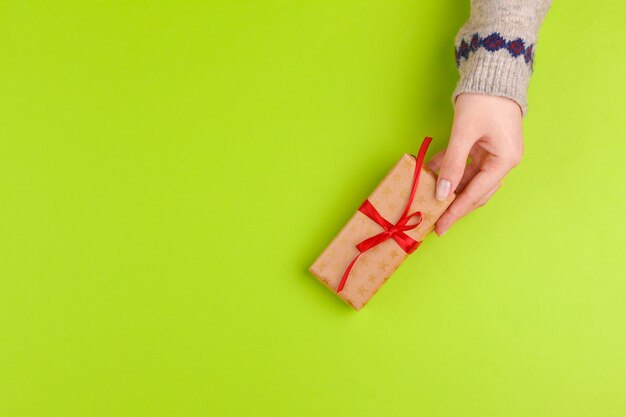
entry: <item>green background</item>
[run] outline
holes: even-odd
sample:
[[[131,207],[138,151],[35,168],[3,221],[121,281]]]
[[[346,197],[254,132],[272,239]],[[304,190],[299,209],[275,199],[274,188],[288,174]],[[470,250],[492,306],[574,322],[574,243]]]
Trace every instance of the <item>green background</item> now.
[[[525,125],[526,157],[489,204],[458,223],[444,238],[430,237],[362,311],[354,312],[306,272],[310,264],[402,153],[415,152],[423,135],[436,137],[430,156],[446,145],[453,114],[449,98],[457,78],[452,39],[469,12],[469,1],[63,1],[0,1],[0,415],[4,417],[49,416],[243,416],[614,417],[626,415],[625,136],[625,13],[621,1],[555,1],[541,32]]]

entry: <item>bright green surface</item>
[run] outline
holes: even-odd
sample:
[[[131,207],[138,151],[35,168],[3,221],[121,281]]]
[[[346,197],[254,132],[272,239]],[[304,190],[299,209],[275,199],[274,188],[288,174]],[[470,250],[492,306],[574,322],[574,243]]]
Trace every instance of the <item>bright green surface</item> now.
[[[541,33],[527,119],[525,159],[491,203],[460,223],[443,238],[430,237],[361,313],[354,312],[306,273],[308,266],[402,153],[415,151],[426,133],[437,138],[430,155],[445,145],[453,112],[449,100],[456,78],[451,40],[469,10],[464,1],[384,1],[65,1],[3,0],[0,13],[0,417],[244,416],[615,417],[626,415],[626,310],[624,128],[625,15],[620,1],[556,1]]]

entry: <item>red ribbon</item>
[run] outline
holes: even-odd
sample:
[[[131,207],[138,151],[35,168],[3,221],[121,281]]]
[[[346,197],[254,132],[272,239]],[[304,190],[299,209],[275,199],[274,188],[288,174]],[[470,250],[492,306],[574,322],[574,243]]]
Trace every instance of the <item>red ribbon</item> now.
[[[338,293],[343,289],[351,270],[359,257],[365,252],[382,243],[391,238],[409,255],[418,248],[421,242],[416,241],[403,232],[416,228],[422,221],[422,214],[420,210],[410,214],[408,213],[416,192],[422,167],[426,152],[432,140],[430,137],[426,137],[422,143],[416,158],[416,162],[411,193],[406,206],[398,221],[394,224],[385,219],[367,199],[362,204],[359,208],[360,211],[383,228],[385,230],[378,234],[364,240],[356,245],[359,252],[346,269],[336,291]],[[409,225],[409,221],[414,217],[418,218],[416,222]]]

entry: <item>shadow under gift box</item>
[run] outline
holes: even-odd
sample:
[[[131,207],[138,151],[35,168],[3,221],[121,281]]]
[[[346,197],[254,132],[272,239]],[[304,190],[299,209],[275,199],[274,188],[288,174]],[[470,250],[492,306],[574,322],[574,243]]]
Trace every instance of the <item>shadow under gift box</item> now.
[[[361,309],[387,280],[406,258],[408,254],[390,237],[385,241],[362,253],[352,268],[342,290],[337,293],[340,298],[357,310]],[[335,293],[344,273],[359,252],[355,245],[385,230],[381,226],[358,210],[309,269],[316,278]],[[416,159],[413,155],[405,154],[370,195],[368,199],[381,215],[394,225],[402,214],[408,202],[412,188],[415,171]],[[422,166],[417,189],[409,212],[422,211],[422,221],[417,227],[404,233],[416,241],[421,242],[434,227],[435,223],[455,198],[454,193],[446,201],[438,201],[435,197],[436,174]]]

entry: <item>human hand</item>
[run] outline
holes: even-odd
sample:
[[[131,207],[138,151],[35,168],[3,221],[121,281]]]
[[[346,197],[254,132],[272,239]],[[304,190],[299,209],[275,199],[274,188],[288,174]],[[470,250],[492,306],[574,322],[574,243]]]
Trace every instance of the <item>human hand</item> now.
[[[437,200],[445,200],[454,190],[458,193],[457,197],[436,223],[435,230],[439,236],[443,235],[457,220],[479,207],[483,206],[498,189],[504,176],[520,162],[523,152],[522,114],[519,105],[513,100],[502,97],[468,93],[462,93],[456,98],[454,120],[447,149],[434,156],[428,164],[429,169],[439,172],[436,190]],[[468,157],[472,159],[468,165]]]

